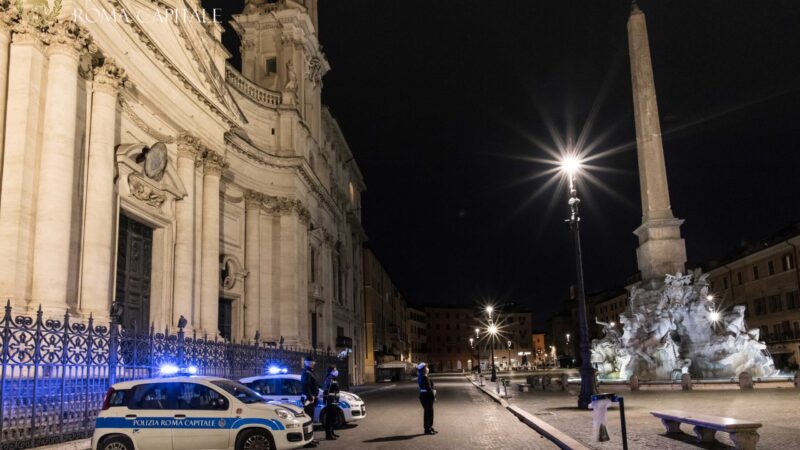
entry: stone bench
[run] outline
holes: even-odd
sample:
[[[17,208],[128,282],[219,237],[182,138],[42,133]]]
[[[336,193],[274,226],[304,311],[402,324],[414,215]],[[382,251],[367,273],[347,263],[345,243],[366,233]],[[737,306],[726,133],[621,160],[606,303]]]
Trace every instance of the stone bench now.
[[[715,435],[717,431],[729,433],[736,449],[741,450],[755,450],[760,435],[756,431],[763,424],[731,418],[697,414],[676,410],[666,410],[664,411],[650,411],[653,416],[660,418],[668,434],[681,432],[680,427],[681,423],[686,423],[694,426],[693,430],[699,442],[715,442]]]
[[[526,383],[518,383],[517,386],[519,391],[522,392],[529,392],[531,385]]]

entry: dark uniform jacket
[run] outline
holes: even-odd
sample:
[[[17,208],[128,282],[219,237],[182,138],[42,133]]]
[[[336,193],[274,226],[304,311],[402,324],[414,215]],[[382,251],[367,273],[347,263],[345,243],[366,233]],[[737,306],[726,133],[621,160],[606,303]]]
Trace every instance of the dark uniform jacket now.
[[[316,401],[319,394],[319,384],[317,379],[313,371],[306,367],[301,375],[301,383],[303,391],[305,398],[311,401]]]
[[[419,387],[421,396],[429,396],[434,397],[434,384],[432,380],[426,375],[420,374],[418,378]]]

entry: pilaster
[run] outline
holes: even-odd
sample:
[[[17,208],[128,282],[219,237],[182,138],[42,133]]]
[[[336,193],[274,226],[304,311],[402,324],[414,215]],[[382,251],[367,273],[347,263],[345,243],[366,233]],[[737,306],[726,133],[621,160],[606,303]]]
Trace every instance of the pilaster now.
[[[201,282],[201,308],[200,317],[202,330],[212,335],[218,334],[218,319],[220,256],[220,179],[222,171],[228,164],[222,155],[208,149],[204,155],[202,231]]]
[[[125,71],[108,58],[102,65],[94,69],[88,160],[87,167],[82,271],[81,278],[80,309],[84,312],[104,316],[108,316],[113,294],[113,275],[115,246],[116,214],[115,189],[115,141],[117,125],[117,104],[119,91],[125,86],[127,79]]]
[[[248,274],[245,280],[244,313],[244,320],[245,336],[252,337],[258,331],[265,333],[266,329],[261,330],[261,305],[260,282],[261,272],[260,268],[261,256],[261,229],[260,219],[263,194],[253,191],[247,191],[245,195],[245,269]]]
[[[176,233],[175,266],[173,289],[173,310],[172,325],[176,325],[182,315],[188,322],[188,329],[193,329],[197,326],[192,315],[195,295],[195,206],[197,201],[195,191],[195,167],[198,156],[202,150],[201,141],[196,137],[188,133],[181,133],[177,140],[177,171],[187,193],[186,197],[176,203]]]

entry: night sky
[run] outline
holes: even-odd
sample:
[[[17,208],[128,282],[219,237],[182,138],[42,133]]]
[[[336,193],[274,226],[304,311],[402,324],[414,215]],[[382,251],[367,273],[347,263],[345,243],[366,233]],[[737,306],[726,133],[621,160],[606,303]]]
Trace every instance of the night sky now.
[[[413,1],[377,0],[321,0],[320,39],[333,69],[324,78],[323,99],[340,123],[367,183],[362,217],[372,246],[411,305],[471,305],[486,298],[529,305],[541,322],[556,309],[574,278],[574,262],[566,214],[566,193],[554,186],[531,199],[547,178],[524,181],[548,168],[529,159],[549,157],[534,141],[552,142],[546,123],[549,119],[562,136],[576,135],[596,110],[588,142],[598,144],[593,154],[617,148],[622,150],[593,162],[609,170],[591,172],[605,187],[581,184],[585,281],[589,292],[623,283],[636,269],[634,230],[641,220],[626,28],[629,0],[489,1],[457,0]],[[798,191],[800,171],[800,3],[795,0],[639,0],[647,17],[673,211],[686,221],[682,229],[692,266],[725,255],[743,241],[753,241],[800,218]],[[220,6],[228,12],[240,12],[242,1],[205,0],[206,7]],[[225,43],[235,53],[238,39],[229,31]]]

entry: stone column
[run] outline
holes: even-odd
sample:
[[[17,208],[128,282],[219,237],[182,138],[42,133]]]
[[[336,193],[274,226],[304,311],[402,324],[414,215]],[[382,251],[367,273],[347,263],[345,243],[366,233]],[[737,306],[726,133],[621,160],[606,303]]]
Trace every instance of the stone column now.
[[[299,314],[308,314],[307,309],[301,309],[298,304],[299,278],[300,274],[297,235],[300,225],[297,217],[291,214],[283,213],[280,218],[280,234],[279,238],[280,246],[280,258],[278,263],[280,279],[280,289],[278,298],[280,315],[279,319],[280,335],[285,338],[287,344],[299,344],[301,335],[306,333],[307,329],[300,329]],[[305,293],[307,297],[307,288]]]
[[[11,35],[11,30],[6,21],[8,13],[5,11],[0,11],[0,181],[2,178],[2,167],[5,130],[5,115],[7,98],[8,78]],[[2,199],[2,192],[0,192],[0,199]]]
[[[192,314],[193,310],[195,263],[195,213],[194,206],[196,202],[195,185],[195,165],[201,146],[199,139],[187,133],[182,133],[178,138],[178,148],[177,171],[187,193],[186,197],[176,202],[176,212],[175,267],[173,285],[173,309],[172,326],[176,326],[182,315],[188,322],[188,328],[192,329],[196,327]]]
[[[8,298],[20,305],[30,299],[31,246],[34,213],[35,169],[38,156],[37,147],[40,134],[41,108],[45,70],[44,46],[41,31],[26,21],[22,20],[14,25],[14,32],[9,52],[8,85],[6,108],[4,144],[0,210],[0,252],[3,268],[0,272],[0,298]]]
[[[201,278],[201,325],[201,329],[211,335],[218,334],[218,318],[220,275],[220,179],[222,170],[226,164],[223,156],[211,151],[206,151],[204,163],[203,193],[202,235]]]
[[[88,157],[82,268],[81,279],[80,309],[84,312],[107,317],[113,295],[113,271],[114,267],[116,210],[115,205],[115,145],[117,122],[117,98],[119,90],[126,82],[126,73],[109,59],[103,65],[94,69],[93,88],[91,110],[91,122]]]
[[[682,220],[674,218],[670,203],[652,65],[644,13],[634,4],[628,23],[629,52],[631,69],[640,184],[643,218],[641,226],[634,231],[640,243],[637,253],[638,265],[644,281],[663,282],[664,274],[684,271],[686,256],[685,244],[680,234]]]
[[[70,245],[73,231],[72,227],[73,201],[76,185],[75,169],[76,163],[76,138],[78,87],[79,74],[78,67],[82,49],[88,40],[83,30],[73,22],[65,21],[57,23],[47,53],[49,59],[45,97],[44,126],[47,130],[43,135],[35,225],[33,265],[32,298],[35,302],[40,302],[45,309],[62,312],[67,309],[67,300],[73,293],[68,292]]]
[[[263,337],[267,330],[260,328],[262,322],[260,316],[261,312],[260,279],[260,254],[261,250],[260,227],[260,218],[263,195],[253,191],[248,191],[245,195],[246,216],[245,221],[245,263],[247,275],[245,282],[244,307],[244,327],[246,340],[255,337],[256,331],[260,331]]]
[[[259,269],[260,287],[259,291],[260,309],[260,319],[259,328],[263,337],[268,340],[277,341],[280,336],[279,328],[278,295],[277,291],[279,284],[276,280],[279,269],[273,261],[280,260],[274,256],[280,247],[278,227],[274,225],[279,219],[271,214],[272,212],[267,205],[267,214],[261,222],[260,237],[260,256]]]

